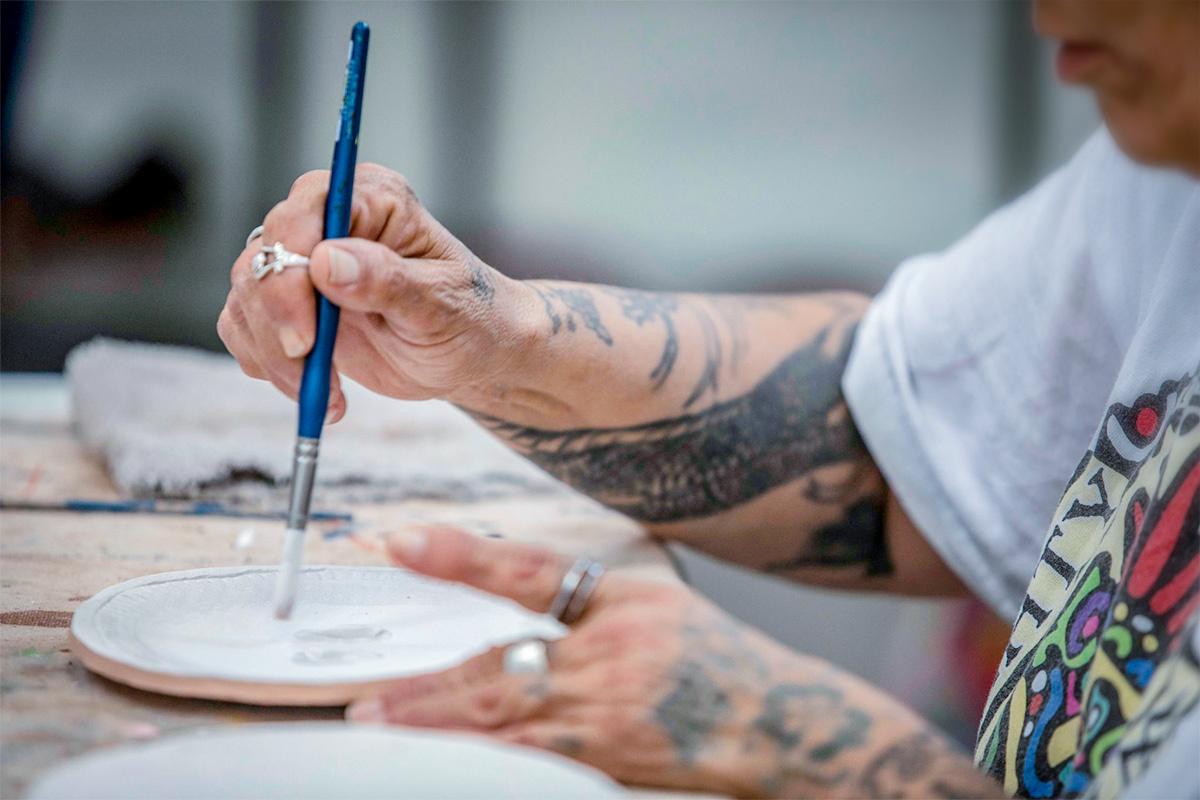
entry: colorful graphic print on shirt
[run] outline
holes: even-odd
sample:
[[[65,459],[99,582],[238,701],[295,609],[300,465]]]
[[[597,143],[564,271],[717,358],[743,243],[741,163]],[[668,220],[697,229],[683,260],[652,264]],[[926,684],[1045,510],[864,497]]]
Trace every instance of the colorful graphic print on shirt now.
[[[1063,496],[986,705],[975,752],[976,763],[999,780],[1010,795],[1049,797],[1089,795],[1113,798],[1153,762],[1154,752],[1200,698],[1200,675],[1193,635],[1200,609],[1200,370],[1138,397],[1132,404],[1113,403],[1108,409],[1093,446],[1080,463]]]

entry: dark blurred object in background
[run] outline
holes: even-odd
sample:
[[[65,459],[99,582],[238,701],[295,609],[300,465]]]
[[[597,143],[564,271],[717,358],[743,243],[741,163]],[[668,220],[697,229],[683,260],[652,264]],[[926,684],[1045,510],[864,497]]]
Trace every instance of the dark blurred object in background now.
[[[0,202],[0,228],[4,233],[0,252],[0,364],[6,370],[39,371],[60,369],[68,349],[98,333],[125,333],[116,325],[72,324],[70,319],[41,311],[69,293],[79,292],[103,294],[113,285],[131,285],[154,270],[164,234],[181,222],[185,209],[186,171],[169,146],[153,147],[126,167],[116,169],[116,181],[96,191],[65,186],[22,162],[11,142],[10,132],[21,86],[22,59],[37,12],[30,2],[4,2],[3,7],[3,77],[4,139]],[[107,267],[99,273],[93,260],[99,254]]]

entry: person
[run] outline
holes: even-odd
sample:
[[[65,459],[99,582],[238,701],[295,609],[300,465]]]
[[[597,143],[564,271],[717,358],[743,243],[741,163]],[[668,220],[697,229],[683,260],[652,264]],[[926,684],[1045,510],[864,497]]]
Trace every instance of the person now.
[[[686,590],[610,575],[591,583],[577,622],[534,669],[512,668],[512,650],[488,652],[446,672],[407,679],[349,709],[351,720],[474,730],[565,753],[628,782],[745,795],[892,797],[1200,795],[1200,631],[1200,261],[1200,13],[1195,2],[1090,3],[1085,0],[1037,0],[1034,24],[1059,43],[1059,75],[1093,88],[1106,123],[1068,164],[944,252],[906,261],[874,300],[852,293],[757,296],[662,294],[562,282],[514,281],[482,262],[426,212],[400,175],[376,165],[358,170],[352,238],[320,243],[325,174],[310,172],[266,218],[264,239],[311,256],[311,267],[250,280],[253,244],[237,260],[218,330],[245,372],[295,397],[302,359],[313,340],[314,287],[343,308],[335,361],[337,371],[386,396],[449,399],[547,472],[645,525],[652,536],[686,543],[732,562],[819,585],[923,595],[977,595],[1015,621],[970,758],[899,701],[824,661],[786,649]],[[545,550],[435,529],[394,536],[389,547],[396,563],[548,610],[570,585],[581,593],[580,572]],[[346,401],[335,387],[331,415],[344,414]]]

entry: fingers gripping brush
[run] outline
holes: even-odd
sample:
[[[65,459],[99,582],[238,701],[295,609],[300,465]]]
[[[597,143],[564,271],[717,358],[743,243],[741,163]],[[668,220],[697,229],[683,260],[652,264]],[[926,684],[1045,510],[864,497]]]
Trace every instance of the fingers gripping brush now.
[[[282,563],[278,574],[275,595],[275,616],[283,620],[289,617],[295,602],[305,533],[317,466],[320,438],[329,399],[333,353],[339,317],[339,308],[319,294],[315,343],[305,361],[299,395],[299,425],[293,460],[291,489]],[[359,21],[352,29],[346,73],[346,81],[332,161],[329,189],[325,206],[323,239],[346,238],[350,230],[353,186],[360,126],[369,36],[369,27]]]

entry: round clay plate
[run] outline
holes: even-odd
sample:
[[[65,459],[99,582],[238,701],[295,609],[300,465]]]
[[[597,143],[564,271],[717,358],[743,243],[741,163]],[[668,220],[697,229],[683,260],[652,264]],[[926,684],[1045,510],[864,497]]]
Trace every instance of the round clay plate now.
[[[146,576],[105,589],[78,607],[71,624],[71,646],[89,669],[119,682],[160,693],[271,705],[342,705],[376,690],[392,678],[441,670],[495,645],[533,636],[558,639],[565,629],[548,617],[531,613],[514,603],[460,585],[438,581],[392,567],[308,566],[301,571],[296,604],[290,620],[277,620],[272,612],[275,567],[211,568]]]
[[[286,723],[250,725],[182,733],[149,742],[113,747],[69,761],[37,780],[28,793],[29,800],[126,800],[272,798],[327,800],[331,798],[420,798],[424,800],[448,800],[452,798],[613,798],[623,796],[623,790],[600,772],[549,752],[502,744],[473,735],[343,725],[338,723]]]

